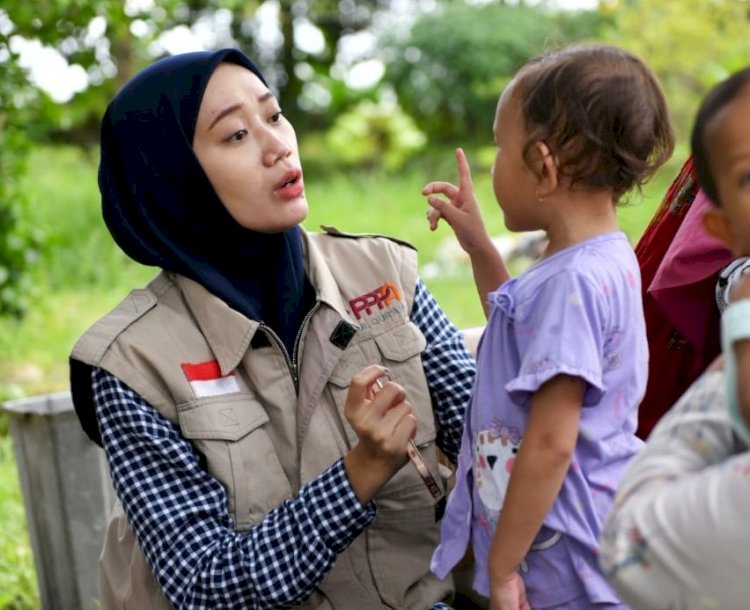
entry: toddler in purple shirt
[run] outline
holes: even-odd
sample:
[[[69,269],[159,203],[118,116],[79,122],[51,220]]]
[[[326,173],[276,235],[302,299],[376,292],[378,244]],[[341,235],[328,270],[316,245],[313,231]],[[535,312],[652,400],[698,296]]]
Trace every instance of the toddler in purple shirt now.
[[[445,578],[471,544],[475,560],[474,589],[495,610],[625,608],[597,566],[598,537],[624,468],[643,443],[635,435],[638,405],[647,385],[648,356],[638,263],[627,237],[618,229],[616,205],[624,193],[644,182],[671,154],[674,140],[664,97],[655,76],[638,58],[619,48],[599,44],[573,46],[533,59],[518,72],[499,99],[493,129],[497,150],[492,183],[508,230],[546,230],[548,245],[541,260],[512,280],[484,227],[463,150],[456,153],[460,183],[432,182],[425,187],[432,230],[441,218],[448,222],[471,259],[475,280],[488,320],[478,351],[478,372],[464,431],[455,487],[449,499],[431,569]]]

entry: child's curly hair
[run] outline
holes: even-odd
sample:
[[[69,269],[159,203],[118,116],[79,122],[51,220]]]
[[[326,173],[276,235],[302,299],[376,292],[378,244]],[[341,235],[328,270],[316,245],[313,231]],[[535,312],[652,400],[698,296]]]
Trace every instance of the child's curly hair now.
[[[523,66],[514,80],[514,95],[518,95],[528,137],[524,150],[524,158],[531,168],[533,144],[542,140],[556,157],[559,172],[570,180],[570,188],[598,189],[603,188],[612,189],[616,199],[636,185],[639,189],[648,179],[672,154],[674,147],[674,135],[664,94],[655,75],[637,56],[617,47],[600,44],[581,44],[550,52],[533,59]]]

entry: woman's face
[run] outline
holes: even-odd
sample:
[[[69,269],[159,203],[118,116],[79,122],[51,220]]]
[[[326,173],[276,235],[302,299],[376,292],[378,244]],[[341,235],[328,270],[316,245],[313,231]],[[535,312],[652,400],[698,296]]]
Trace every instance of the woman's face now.
[[[193,143],[193,149],[211,184],[231,216],[244,228],[266,233],[280,232],[300,223],[306,218],[308,212],[296,137],[293,127],[282,114],[277,100],[255,74],[244,67],[230,63],[222,63],[215,70],[209,80],[199,111]]]

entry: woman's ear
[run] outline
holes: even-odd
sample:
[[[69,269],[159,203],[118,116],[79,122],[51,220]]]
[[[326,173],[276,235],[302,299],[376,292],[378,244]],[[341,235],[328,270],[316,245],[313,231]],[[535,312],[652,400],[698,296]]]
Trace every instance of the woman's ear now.
[[[704,226],[708,233],[724,242],[735,254],[739,254],[740,245],[731,220],[723,209],[715,206],[711,206],[705,211],[702,218]]]
[[[534,145],[536,151],[539,156],[540,182],[537,192],[539,196],[543,197],[552,193],[557,189],[559,182],[558,170],[556,160],[550,149],[545,142],[539,141]]]

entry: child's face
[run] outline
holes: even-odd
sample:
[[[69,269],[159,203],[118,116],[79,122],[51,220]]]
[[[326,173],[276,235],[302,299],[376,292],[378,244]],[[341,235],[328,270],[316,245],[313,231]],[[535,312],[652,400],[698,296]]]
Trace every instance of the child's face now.
[[[303,221],[309,211],[305,196],[295,132],[291,125],[282,115],[277,101],[260,79],[248,69],[231,63],[223,63],[218,66],[209,80],[199,111],[192,148],[218,196],[234,219],[245,228],[268,233],[282,231]]]
[[[708,122],[704,135],[710,170],[715,181],[720,203],[714,212],[725,220],[725,231],[721,236],[736,253],[743,256],[750,255],[750,84],[746,86]]]
[[[511,231],[525,231],[541,228],[534,212],[538,210],[536,189],[538,184],[536,177],[524,160],[523,151],[526,141],[526,135],[520,103],[513,91],[514,87],[512,82],[504,91],[498,102],[493,128],[493,132],[497,150],[492,172],[493,187],[496,198],[504,215],[505,226]]]

